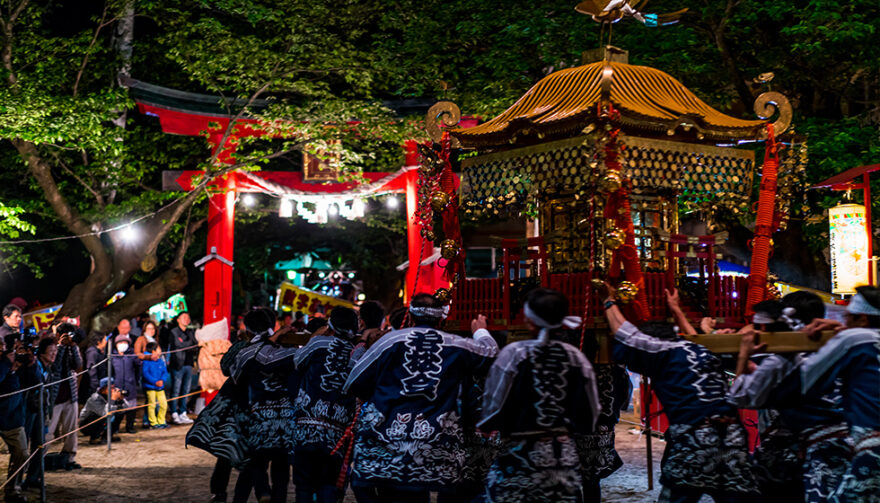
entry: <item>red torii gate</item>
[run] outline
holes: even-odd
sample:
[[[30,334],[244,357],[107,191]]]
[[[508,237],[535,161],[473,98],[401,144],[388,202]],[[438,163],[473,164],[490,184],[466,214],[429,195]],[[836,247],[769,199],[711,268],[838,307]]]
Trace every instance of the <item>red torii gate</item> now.
[[[226,260],[206,260],[204,268],[204,325],[231,316],[235,204],[237,193],[244,192],[266,193],[266,187],[263,182],[317,195],[351,193],[358,185],[354,183],[315,183],[304,180],[304,172],[248,172],[234,171],[215,180],[211,185],[218,189],[209,199],[207,255]],[[255,119],[241,118],[236,120],[232,132],[223,140],[232,118],[220,110],[218,97],[178,91],[132,80],[128,82],[141,113],[159,118],[163,132],[189,136],[204,136],[208,131],[207,140],[219,163],[234,164],[233,155],[241,138],[262,136],[266,134]],[[419,227],[413,217],[416,211],[419,156],[415,141],[410,140],[405,143],[406,155],[405,167],[394,173],[363,173],[369,184],[369,192],[357,194],[406,193],[407,234],[409,266],[406,277],[406,292],[414,291],[412,287],[418,278],[417,291],[434,291],[435,287],[433,274],[419,274],[420,263],[433,252],[432,242],[423,245]],[[167,190],[192,190],[195,185],[192,180],[204,173],[200,171],[165,171],[163,175],[163,187]]]

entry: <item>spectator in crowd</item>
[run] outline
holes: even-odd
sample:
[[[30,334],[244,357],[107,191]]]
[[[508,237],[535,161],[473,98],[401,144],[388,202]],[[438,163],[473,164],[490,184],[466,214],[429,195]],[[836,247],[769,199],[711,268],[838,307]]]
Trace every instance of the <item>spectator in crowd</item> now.
[[[118,323],[111,340],[110,350],[111,354],[116,352],[116,338],[121,336],[131,340],[131,325],[128,319],[121,319]]]
[[[18,485],[22,477],[20,472],[12,479],[12,474],[19,470],[28,458],[29,453],[25,428],[25,398],[23,393],[15,393],[22,389],[19,371],[27,364],[26,358],[19,355],[12,345],[12,337],[4,338],[10,341],[8,347],[4,339],[0,336],[0,346],[3,356],[0,360],[0,395],[10,395],[0,399],[0,433],[10,455],[7,478],[11,478],[4,488],[6,502],[12,503],[25,502],[26,498],[20,494]]]
[[[292,324],[294,330],[298,332],[304,331],[306,327],[305,313],[298,310],[295,314],[293,323]]]
[[[326,318],[320,317],[316,317],[311,319],[310,319],[306,326],[305,332],[306,332],[312,336],[320,335],[324,333],[327,329],[326,328],[328,323]]]
[[[29,443],[29,450],[32,452],[44,442],[44,432],[48,422],[52,404],[50,394],[37,388],[27,392],[27,401],[25,427]],[[28,372],[22,380],[23,387],[27,388],[50,382],[52,367],[57,356],[58,349],[54,337],[46,337],[39,341],[35,355],[36,359],[33,372]],[[27,486],[35,486],[39,484],[39,464],[31,463],[28,468],[26,478],[23,484],[23,488]]]
[[[101,378],[106,377],[107,372],[107,368],[106,364],[98,364],[105,359],[107,354],[106,350],[109,337],[99,332],[92,332],[89,345],[86,349],[85,356],[85,365],[89,370],[82,380],[81,387],[85,392],[83,395],[86,399],[96,392],[99,386],[99,382]]]
[[[135,340],[133,349],[136,356],[142,360],[151,360],[155,361],[161,357],[161,348],[158,339],[158,329],[156,323],[150,319],[144,322],[141,335]],[[146,348],[149,343],[156,343],[156,349],[146,356]]]
[[[458,482],[466,456],[458,398],[462,386],[469,386],[473,376],[486,373],[498,351],[498,345],[487,331],[477,331],[472,339],[445,333],[437,328],[447,315],[449,308],[431,294],[421,293],[413,297],[409,308],[410,316],[416,326],[386,334],[367,351],[350,373],[343,390],[363,400],[360,416],[360,426],[356,435],[352,468],[352,486],[363,500],[414,502],[427,501],[429,491],[449,492]]]
[[[49,403],[54,405],[50,411],[50,419],[47,440],[73,431],[77,428],[78,408],[78,392],[75,374],[82,366],[82,359],[79,349],[73,339],[76,329],[74,325],[67,323],[63,323],[57,327],[58,341],[57,354],[51,367],[50,380],[54,382],[67,378],[68,380],[54,384],[47,389],[49,397]],[[65,437],[62,452],[66,454],[66,470],[82,468],[75,460],[78,446],[78,435],[72,434]]]
[[[104,377],[99,382],[98,389],[86,402],[79,415],[79,423],[82,433],[90,437],[89,444],[95,445],[107,440],[106,420],[101,418],[111,412],[125,407],[125,402],[122,391],[114,386],[115,379]],[[116,434],[122,422],[118,412],[111,418],[111,441],[116,442],[121,440]],[[109,391],[110,397],[110,404],[107,398]]]
[[[360,307],[359,311],[361,336],[360,341],[364,343],[368,350],[383,334],[382,326],[385,316],[385,310],[381,303],[377,301],[366,301]]]
[[[17,305],[9,304],[3,308],[2,312],[3,322],[0,326],[0,337],[5,338],[7,335],[20,332],[20,328],[22,317],[22,311]]]
[[[293,323],[293,316],[290,312],[286,312],[281,315],[279,320],[281,325],[280,329],[292,327]]]
[[[148,419],[150,427],[154,429],[162,429],[167,428],[166,420],[167,406],[167,402],[164,390],[165,381],[165,377],[167,370],[166,365],[164,360],[160,358],[154,359],[150,357],[158,350],[158,344],[155,342],[149,342],[146,347],[145,354],[146,358],[142,361],[143,367],[143,381],[148,405],[147,410]],[[158,414],[156,410],[158,404]]]
[[[328,325],[329,329],[325,335],[313,337],[295,356],[297,374],[301,375],[298,394],[294,404],[296,445],[293,460],[293,478],[296,489],[296,500],[323,503],[336,503],[343,495],[341,490],[335,487],[343,466],[343,452],[332,453],[354,418],[356,403],[354,396],[343,392],[342,388],[353,365],[352,352],[357,335],[358,315],[352,310],[345,307],[336,307],[331,312]]]
[[[112,376],[117,387],[121,390],[126,403],[125,408],[134,407],[137,401],[138,382],[143,362],[135,355],[128,336],[120,334],[115,338],[115,353],[112,357]],[[124,413],[126,424],[125,433],[131,434],[136,433],[135,424],[137,410],[129,410]]]
[[[191,318],[187,312],[181,312],[176,319],[176,326],[171,330],[167,349],[169,353],[169,367],[171,378],[171,398],[177,398],[188,394],[191,388],[193,368],[199,348],[185,349],[197,345],[193,329],[189,328]],[[187,416],[186,399],[179,399],[172,402],[170,409],[172,413],[171,424],[191,424],[192,420]]]

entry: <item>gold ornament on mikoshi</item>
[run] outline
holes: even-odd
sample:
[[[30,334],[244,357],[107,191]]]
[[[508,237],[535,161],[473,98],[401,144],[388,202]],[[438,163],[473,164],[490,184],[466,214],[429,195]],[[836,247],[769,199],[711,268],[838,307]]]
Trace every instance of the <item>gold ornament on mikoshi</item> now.
[[[603,289],[605,286],[605,282],[601,279],[597,278],[593,278],[592,280],[591,278],[591,286],[596,289]]]
[[[611,250],[615,250],[619,248],[624,244],[625,240],[625,234],[621,229],[614,228],[607,231],[603,242],[606,248]]]
[[[616,191],[620,189],[622,185],[622,179],[619,173],[610,171],[599,181],[599,187],[602,192],[610,193]]]
[[[627,281],[623,281],[618,285],[616,293],[616,297],[620,302],[624,303],[628,303],[635,299],[635,298],[638,293],[638,287],[631,282]]]
[[[432,193],[431,198],[431,205],[433,210],[437,212],[443,211],[448,205],[450,201],[450,197],[449,194],[441,190],[437,190]]]
[[[435,291],[434,296],[437,300],[446,305],[451,299],[451,293],[448,289],[444,288],[440,288]]]
[[[457,256],[459,252],[459,247],[455,240],[447,239],[441,242],[440,249],[441,257],[448,260],[452,260]]]
[[[426,229],[422,229],[421,233],[423,238],[430,241],[434,241],[436,238],[435,234],[432,230]]]

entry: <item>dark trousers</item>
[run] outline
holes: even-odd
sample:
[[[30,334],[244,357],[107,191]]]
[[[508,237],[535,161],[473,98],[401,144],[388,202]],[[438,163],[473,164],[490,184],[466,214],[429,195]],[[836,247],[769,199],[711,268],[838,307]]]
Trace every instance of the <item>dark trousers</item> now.
[[[227,496],[227,489],[231,476],[232,466],[227,458],[218,457],[210,479],[210,492],[216,499],[225,501]],[[237,479],[234,491],[233,503],[246,503],[253,487],[248,474],[244,471],[240,471]]]
[[[426,490],[406,490],[384,487],[370,487],[356,486],[352,488],[358,503],[430,503],[430,492]]]
[[[92,439],[96,439],[102,437],[106,439],[106,418],[92,424],[88,424],[98,419],[99,415],[93,415],[87,417],[80,421],[80,426],[83,427],[81,431]],[[114,434],[118,432],[121,422],[123,413],[117,413],[112,417],[111,428],[111,434]],[[84,425],[89,425],[84,427]]]
[[[297,502],[336,503],[342,499],[343,492],[335,487],[342,470],[343,460],[341,455],[331,455],[324,449],[318,446],[303,446],[296,448],[293,460],[293,479],[296,489]]]
[[[290,466],[287,453],[280,451],[264,451],[255,455],[247,469],[254,488],[255,493],[258,499],[267,495],[271,496],[271,503],[286,503],[288,486],[290,481]],[[270,463],[271,465],[271,487],[269,482]]]
[[[740,493],[708,492],[693,488],[664,486],[657,503],[698,503],[704,494],[710,496],[715,503],[754,503],[756,496]],[[798,497],[803,497],[799,494],[791,496]]]
[[[8,467],[8,478],[22,466],[29,456],[29,452],[24,427],[20,427],[14,429],[0,432],[0,435],[5,443],[10,454],[10,459]],[[21,471],[15,477],[15,479],[8,482],[4,488],[5,495],[9,497],[17,493],[16,483],[21,481],[22,477]]]

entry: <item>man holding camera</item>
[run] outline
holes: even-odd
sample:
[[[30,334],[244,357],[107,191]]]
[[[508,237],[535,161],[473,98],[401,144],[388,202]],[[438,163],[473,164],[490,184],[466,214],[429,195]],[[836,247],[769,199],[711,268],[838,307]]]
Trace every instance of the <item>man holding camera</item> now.
[[[112,411],[124,408],[125,402],[122,391],[114,386],[115,379],[105,377],[100,380],[98,389],[87,401],[79,415],[79,423],[83,433],[90,437],[89,444],[96,445],[107,439],[106,420],[102,419],[106,414]],[[111,440],[115,442],[121,441],[119,437],[115,435],[121,424],[121,413],[116,413],[111,421]],[[108,394],[111,398],[108,404]]]
[[[14,394],[0,399],[0,435],[5,443],[10,454],[10,460],[8,470],[8,477],[20,469],[27,459],[29,455],[24,425],[25,421],[25,398],[23,393],[15,393],[22,389],[19,371],[29,363],[31,356],[22,351],[18,353],[14,346],[15,337],[9,337],[10,347],[6,345],[4,338],[0,337],[0,346],[3,356],[0,360],[0,395]],[[26,498],[21,495],[17,486],[20,482],[23,474],[19,472],[5,487],[5,502],[26,502]]]
[[[62,323],[56,328],[57,340],[57,354],[51,367],[50,374],[50,380],[54,382],[66,378],[67,380],[53,385],[47,389],[50,407],[49,411],[50,419],[47,440],[53,438],[57,435],[65,435],[77,428],[78,408],[78,399],[76,373],[82,366],[82,359],[79,348],[74,341],[76,327],[69,323]],[[73,434],[65,437],[62,452],[67,455],[65,469],[69,470],[81,468],[75,461],[78,445],[78,436]]]
[[[16,334],[20,332],[20,328],[22,317],[21,309],[18,306],[10,304],[3,308],[2,312],[3,322],[0,326],[0,338],[4,339],[11,334]]]

